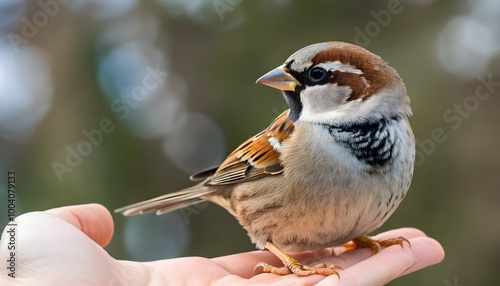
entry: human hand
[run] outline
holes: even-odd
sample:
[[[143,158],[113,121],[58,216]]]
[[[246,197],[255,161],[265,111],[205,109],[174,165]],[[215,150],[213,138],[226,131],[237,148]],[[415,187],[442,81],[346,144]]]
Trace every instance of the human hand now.
[[[340,279],[336,275],[328,276],[314,275],[306,277],[298,277],[294,275],[279,276],[269,273],[253,275],[253,266],[262,261],[275,265],[280,265],[280,261],[271,253],[266,251],[256,251],[215,258],[188,257],[147,262],[116,260],[103,249],[111,239],[114,227],[111,215],[102,205],[88,204],[51,209],[44,212],[32,212],[17,217],[16,259],[17,257],[16,278],[7,276],[9,270],[5,267],[0,267],[0,285],[177,285],[190,285],[279,284],[288,283],[292,284],[345,285],[382,285],[394,279],[439,262],[444,258],[444,251],[440,244],[417,229],[407,228],[393,230],[377,235],[376,238],[405,237],[411,242],[411,248],[395,246],[384,249],[376,255],[371,256],[371,250],[361,249],[346,252],[336,256],[332,256],[333,249],[325,249],[292,255],[301,261],[310,264],[319,261],[344,267],[339,273]],[[9,255],[6,227],[0,242],[0,257],[3,262]]]

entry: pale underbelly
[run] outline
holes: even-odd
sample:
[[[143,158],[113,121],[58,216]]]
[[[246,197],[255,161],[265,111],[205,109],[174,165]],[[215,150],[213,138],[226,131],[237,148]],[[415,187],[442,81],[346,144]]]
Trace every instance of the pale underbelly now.
[[[388,204],[379,197],[368,196],[356,199],[345,197],[341,200],[304,203],[299,202],[292,207],[288,206],[269,210],[255,217],[244,226],[247,230],[252,240],[259,248],[263,248],[266,241],[270,241],[285,251],[303,251],[340,245],[349,241],[359,236],[364,235],[376,229],[387,219],[401,201]]]

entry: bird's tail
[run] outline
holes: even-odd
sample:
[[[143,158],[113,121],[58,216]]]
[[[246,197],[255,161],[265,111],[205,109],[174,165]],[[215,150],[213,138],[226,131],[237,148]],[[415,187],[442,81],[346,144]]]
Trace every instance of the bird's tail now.
[[[169,212],[206,201],[202,197],[214,192],[214,190],[202,185],[198,185],[176,192],[133,204],[115,210],[116,213],[121,213],[125,216],[131,216],[149,212],[155,211],[157,215],[163,214]]]

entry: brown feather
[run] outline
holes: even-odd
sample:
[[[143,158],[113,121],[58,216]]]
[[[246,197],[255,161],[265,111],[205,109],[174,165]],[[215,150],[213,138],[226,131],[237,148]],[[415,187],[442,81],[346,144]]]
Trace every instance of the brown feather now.
[[[215,173],[206,183],[208,185],[218,185],[238,183],[244,181],[252,180],[258,178],[268,175],[274,175],[278,174],[280,160],[280,152],[274,148],[270,142],[270,138],[274,138],[279,144],[290,136],[294,129],[294,122],[288,118],[288,109],[275,119],[268,128],[249,139],[242,144],[230,154],[224,162],[220,166]]]
[[[392,86],[397,81],[401,81],[393,69],[384,62],[381,58],[362,48],[351,44],[338,42],[330,42],[334,47],[318,52],[312,60],[313,65],[324,62],[339,61],[343,64],[352,65],[363,71],[362,75],[347,73],[338,73],[335,82],[342,86],[348,86],[352,89],[352,93],[348,101],[361,99],[365,100],[387,86]],[[344,48],[338,48],[339,45]]]

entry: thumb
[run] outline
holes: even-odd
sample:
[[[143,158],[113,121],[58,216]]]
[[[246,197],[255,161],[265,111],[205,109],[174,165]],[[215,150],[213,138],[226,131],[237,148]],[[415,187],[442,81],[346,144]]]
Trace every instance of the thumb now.
[[[46,212],[56,216],[64,220],[79,229],[92,240],[103,247],[109,243],[112,237],[114,230],[114,225],[112,217],[109,211],[103,206],[99,204],[86,204],[82,205],[77,205],[60,207],[47,210]]]

